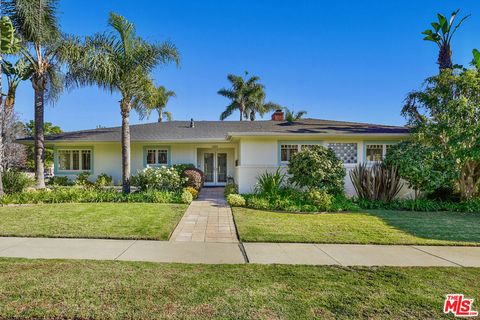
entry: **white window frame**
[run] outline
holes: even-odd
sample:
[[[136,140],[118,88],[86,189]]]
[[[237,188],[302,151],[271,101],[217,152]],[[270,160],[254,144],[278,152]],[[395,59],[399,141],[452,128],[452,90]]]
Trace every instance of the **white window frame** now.
[[[63,173],[70,172],[74,173],[87,172],[91,172],[93,169],[93,148],[60,148],[55,150],[56,152],[56,167],[57,165],[56,171],[59,173]],[[64,169],[60,168],[60,154],[66,151],[70,151],[70,168]],[[90,154],[89,169],[83,168],[83,159],[84,155],[82,154],[87,150]],[[75,151],[79,153],[79,160],[78,169],[73,169],[73,155]]]
[[[145,150],[145,163],[147,167],[169,166],[169,148],[165,147],[146,147]],[[160,163],[159,160],[159,153],[160,153],[165,151],[166,155],[166,162],[164,163]],[[148,163],[148,154],[150,151],[154,151],[154,163]]]
[[[376,145],[382,145],[382,160],[385,159],[386,154],[387,152],[387,148],[390,146],[392,146],[396,143],[376,143],[372,142],[370,143],[365,143],[365,162],[370,163],[374,163],[379,162],[381,161],[376,161],[368,160],[367,157],[367,150],[369,146]]]
[[[301,148],[301,144],[295,143],[281,143],[279,147],[280,149],[280,163],[283,164],[288,164],[289,162],[289,160],[283,160],[281,159],[282,153],[282,147],[285,146],[296,146],[297,150],[296,153],[300,152]],[[290,155],[291,157],[291,154]]]
[[[298,152],[302,151],[302,147],[305,146],[317,146],[315,145],[324,146],[323,141],[291,141],[291,142],[287,140],[285,141],[278,141],[278,159],[279,165],[288,165],[289,161],[282,161],[281,157],[282,155],[282,146],[288,145],[292,145],[297,147],[297,152]]]

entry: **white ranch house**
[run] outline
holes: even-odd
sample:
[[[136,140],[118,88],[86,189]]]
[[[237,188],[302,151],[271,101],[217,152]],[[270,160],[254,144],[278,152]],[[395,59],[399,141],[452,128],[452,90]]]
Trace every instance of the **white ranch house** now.
[[[266,170],[273,171],[280,167],[286,167],[291,154],[308,145],[323,145],[333,149],[348,170],[360,162],[373,162],[382,158],[390,146],[408,137],[409,133],[408,129],[403,127],[313,119],[303,119],[293,123],[284,121],[282,112],[277,111],[269,121],[172,121],[135,125],[131,125],[131,166],[133,175],[146,167],[179,164],[193,164],[205,173],[207,186],[223,186],[231,177],[238,184],[240,193],[250,192],[255,184],[257,176]],[[94,177],[103,172],[112,176],[116,184],[121,184],[121,127],[114,127],[64,133],[46,138],[46,145],[54,148],[54,174],[60,176],[73,176],[84,171],[90,172]],[[345,186],[347,194],[354,194],[354,190],[347,173]]]

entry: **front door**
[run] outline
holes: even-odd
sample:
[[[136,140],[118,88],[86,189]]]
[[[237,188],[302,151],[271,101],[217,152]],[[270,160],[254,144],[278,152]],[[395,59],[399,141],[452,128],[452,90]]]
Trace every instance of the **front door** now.
[[[227,153],[223,152],[213,152],[207,151],[203,153],[203,169],[205,177],[205,185],[222,185],[226,184],[227,180]]]

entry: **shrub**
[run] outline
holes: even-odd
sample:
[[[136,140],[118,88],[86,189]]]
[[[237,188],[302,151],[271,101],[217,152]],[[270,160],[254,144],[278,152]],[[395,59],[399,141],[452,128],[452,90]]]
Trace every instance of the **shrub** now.
[[[238,194],[238,184],[237,186],[234,182],[230,182],[226,184],[224,188],[224,196],[226,197],[231,194]]]
[[[313,188],[309,190],[307,194],[307,198],[311,204],[312,204],[320,211],[328,211],[331,209],[333,196],[329,194],[324,190],[321,190]]]
[[[193,164],[176,164],[171,167],[177,171],[180,176],[184,170],[192,168],[196,168],[197,167]]]
[[[357,202],[359,207],[363,209],[391,210],[408,211],[430,212],[439,211],[465,212],[476,213],[480,213],[480,199],[473,199],[461,202],[448,202],[432,200],[430,199],[420,198],[418,199],[399,199],[389,202],[375,201],[371,201],[364,199],[358,199]]]
[[[66,176],[54,176],[50,178],[48,182],[48,185],[55,186],[69,186],[73,185],[73,182],[69,180],[70,179]]]
[[[147,168],[139,172],[137,176],[132,179],[132,183],[136,186],[142,191],[152,190],[161,191],[180,191],[184,182],[184,179],[182,179],[176,170],[172,168],[162,167],[156,168]]]
[[[80,186],[86,186],[84,187],[92,186],[93,184],[92,182],[88,180],[90,175],[90,173],[88,172],[83,172],[79,174],[78,174],[75,181],[75,185]]]
[[[98,175],[96,180],[95,182],[95,186],[97,187],[101,187],[110,186],[113,184],[113,180],[112,176],[106,174],[106,173],[102,173]]]
[[[280,192],[283,185],[286,179],[285,174],[281,173],[280,168],[276,168],[278,169],[273,173],[267,171],[261,174],[257,178],[257,182],[254,188],[256,193],[265,195],[271,197],[277,197]]]
[[[191,187],[187,187],[183,190],[185,190],[191,193],[191,194],[194,200],[195,199],[198,197],[199,190],[198,192],[195,188]]]
[[[191,193],[187,190],[185,188],[182,192],[181,197],[182,203],[189,204],[193,201],[193,197]]]
[[[6,194],[10,194],[22,192],[27,188],[34,185],[34,181],[26,174],[22,172],[9,170],[4,172],[2,178],[4,191]]]
[[[354,169],[350,171],[350,178],[359,198],[364,199],[387,202],[392,201],[399,193],[403,185],[400,180],[396,167],[391,166],[387,166],[381,163],[375,163],[374,165],[370,166],[365,163],[359,163]]]
[[[288,172],[291,176],[289,180],[294,184],[300,187],[313,188],[321,189],[333,194],[338,194],[343,193],[344,185],[344,180],[346,172],[342,162],[335,154],[332,150],[321,146],[314,146],[311,148],[305,148],[301,151],[293,155],[290,160],[288,166]]]
[[[204,180],[204,176],[203,171],[200,170],[196,168],[188,168],[182,171],[181,177],[185,179],[185,186],[188,187],[192,187],[196,189],[196,190],[200,190],[203,186]]]
[[[159,203],[182,203],[181,195],[179,192],[159,191],[153,191],[137,192],[129,194],[124,194],[113,189],[99,189],[89,188],[67,187],[58,187],[54,189],[44,189],[18,193],[4,196],[0,200],[0,204],[26,204],[49,203],[86,203],[109,202],[136,202]]]
[[[229,194],[227,197],[227,201],[230,206],[235,207],[242,207],[246,205],[246,201],[244,197],[238,194]]]
[[[260,196],[255,196],[248,199],[248,207],[251,208],[260,210],[264,210],[275,209],[276,206],[270,204],[270,200],[267,198]]]

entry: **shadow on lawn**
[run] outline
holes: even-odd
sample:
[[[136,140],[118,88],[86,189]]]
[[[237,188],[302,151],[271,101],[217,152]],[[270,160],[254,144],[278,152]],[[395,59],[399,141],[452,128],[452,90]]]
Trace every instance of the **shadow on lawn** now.
[[[426,239],[465,242],[476,242],[480,244],[480,214],[470,213],[440,212],[420,212],[398,211],[368,211],[368,214],[379,218],[389,225],[397,229],[415,236]]]

